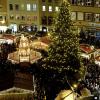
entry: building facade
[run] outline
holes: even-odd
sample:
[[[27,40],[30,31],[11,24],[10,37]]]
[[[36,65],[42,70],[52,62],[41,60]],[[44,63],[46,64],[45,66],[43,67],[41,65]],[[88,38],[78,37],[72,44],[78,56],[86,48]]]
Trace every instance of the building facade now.
[[[5,0],[7,2],[3,2],[5,1],[3,0],[0,0],[0,2],[2,2],[0,6],[0,15],[2,19],[1,24],[0,22],[0,26],[3,26],[4,22],[6,26],[11,29],[15,32],[19,30],[25,30],[27,29],[29,31],[33,30],[33,31],[37,29],[42,31],[43,27],[47,27],[47,29],[52,26],[52,22],[54,14],[58,11],[58,3],[59,5],[58,1],[60,0]],[[6,9],[2,9],[2,11],[1,12],[1,7],[4,5],[2,4],[5,4],[3,8],[4,8]]]
[[[59,5],[60,5],[62,0],[4,0],[0,0],[0,26],[4,26],[6,25],[7,27],[12,29],[12,31],[15,31],[27,29],[28,31],[35,30],[42,30],[45,26],[47,29],[47,30],[51,29],[53,25],[53,19],[55,15],[58,11],[59,9]],[[100,30],[100,0],[68,0],[71,6],[71,18],[78,30],[78,33],[81,29],[84,30]]]
[[[71,11],[72,9],[71,13],[71,17],[74,23],[74,25],[78,27],[79,31],[82,29],[85,30],[93,30],[91,31],[95,30],[94,31],[98,30],[96,31],[100,30],[100,0],[69,0],[69,1],[71,5]]]
[[[56,13],[58,12],[60,3],[61,0],[40,0],[40,2],[39,6],[40,4],[39,8],[40,6],[39,10],[40,18],[39,16],[40,20],[39,18],[40,22],[40,28],[41,26],[40,30],[42,27],[47,27],[48,30],[52,28],[53,24],[53,19]]]
[[[8,21],[7,23],[7,0],[0,0],[0,32],[7,29],[6,24],[7,26]]]
[[[39,8],[38,10],[39,5],[38,7],[39,1],[37,0],[7,0],[7,7],[8,25],[12,30],[13,28],[13,31],[17,31],[17,29],[19,30],[23,30],[28,29],[26,30],[30,31],[34,29],[35,26],[36,28],[39,24],[39,19],[38,21],[39,17]]]

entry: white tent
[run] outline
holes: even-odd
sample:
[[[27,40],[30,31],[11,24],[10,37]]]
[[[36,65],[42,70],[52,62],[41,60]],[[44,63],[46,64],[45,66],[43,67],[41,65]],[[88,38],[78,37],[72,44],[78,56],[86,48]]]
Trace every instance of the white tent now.
[[[13,87],[11,88],[0,92],[0,100],[31,100],[29,99],[33,100],[33,91],[19,88]]]

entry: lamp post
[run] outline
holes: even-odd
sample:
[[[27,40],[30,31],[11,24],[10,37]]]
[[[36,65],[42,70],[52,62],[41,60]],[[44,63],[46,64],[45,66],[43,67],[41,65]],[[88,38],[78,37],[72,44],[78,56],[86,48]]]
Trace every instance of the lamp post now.
[[[65,96],[61,99],[64,100],[75,100],[75,96],[76,96],[74,92],[70,90],[67,90],[61,95]]]
[[[68,89],[62,90],[56,98],[55,100],[76,100],[77,99],[77,95],[79,94],[75,93],[75,89],[77,86],[77,84],[75,84],[74,83],[73,88],[68,81],[67,79],[68,86],[69,84],[70,89]]]
[[[73,88],[69,83],[68,81],[68,85],[69,85],[71,89],[70,90],[66,90],[63,94],[63,96],[62,100],[76,100],[76,94],[74,88],[78,87],[77,86],[75,83],[73,86]]]

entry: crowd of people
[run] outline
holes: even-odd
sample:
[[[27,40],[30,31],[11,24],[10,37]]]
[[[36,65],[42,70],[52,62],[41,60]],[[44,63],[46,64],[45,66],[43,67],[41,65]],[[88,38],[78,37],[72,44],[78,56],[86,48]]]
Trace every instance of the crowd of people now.
[[[95,94],[94,95],[98,93],[99,93],[100,89],[100,67],[98,65],[94,64],[90,64],[87,66],[87,70],[84,82],[85,82],[85,86],[91,91],[91,94]]]

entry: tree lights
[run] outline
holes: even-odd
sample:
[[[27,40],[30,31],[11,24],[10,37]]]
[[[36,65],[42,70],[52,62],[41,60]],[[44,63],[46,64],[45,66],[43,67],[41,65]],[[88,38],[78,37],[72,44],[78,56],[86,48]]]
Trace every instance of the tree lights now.
[[[54,27],[53,31],[54,30],[51,34],[51,41],[52,41],[50,45],[49,46],[48,53],[48,57],[44,59],[43,60],[44,64],[42,66],[43,68],[57,71],[58,73],[62,73],[64,71],[71,71],[74,75],[74,73],[78,73],[82,72],[83,68],[79,51],[79,40],[78,36],[79,34],[74,31],[73,24],[71,20],[69,7],[70,7],[68,2],[65,0],[63,0],[63,3],[61,4],[59,12],[55,21]],[[69,76],[67,77],[71,77],[73,76]]]
[[[68,2],[64,1],[63,1],[60,7],[59,11],[55,20],[53,32],[52,30],[51,35],[49,35],[51,39],[51,43],[49,44],[48,51],[48,56],[43,59],[42,60],[41,69],[44,70],[42,69],[46,70],[43,72],[42,70],[41,72],[43,75],[43,79],[41,78],[43,82],[46,92],[47,96],[47,100],[51,100],[55,99],[53,97],[55,93],[57,95],[62,89],[70,88],[71,89],[72,84],[77,83],[82,77],[84,70],[83,65],[81,61],[81,57],[79,51],[79,42],[78,33],[76,33],[73,27],[73,24],[71,20],[69,7],[70,7]],[[69,83],[71,84],[69,87]],[[52,85],[50,84],[53,83]],[[72,98],[71,100],[73,100]]]

